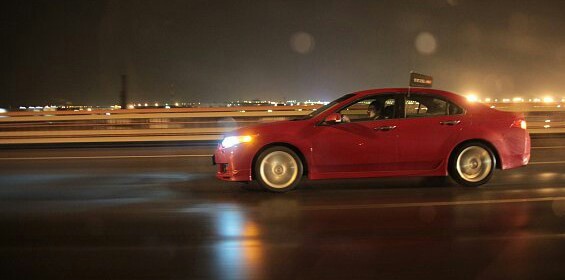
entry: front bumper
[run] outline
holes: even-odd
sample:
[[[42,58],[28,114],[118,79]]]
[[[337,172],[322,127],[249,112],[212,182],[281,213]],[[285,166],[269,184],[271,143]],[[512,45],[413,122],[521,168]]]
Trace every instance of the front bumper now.
[[[221,180],[228,181],[238,181],[243,182],[252,180],[251,173],[251,162],[252,158],[246,153],[245,149],[236,146],[231,148],[225,149],[220,146],[219,145],[212,157],[212,163],[217,166],[216,173],[216,177]]]

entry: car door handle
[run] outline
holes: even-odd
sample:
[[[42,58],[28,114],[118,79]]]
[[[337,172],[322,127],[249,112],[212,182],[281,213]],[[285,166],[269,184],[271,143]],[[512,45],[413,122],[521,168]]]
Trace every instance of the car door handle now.
[[[462,121],[458,120],[452,120],[450,121],[441,121],[440,124],[443,125],[449,125],[451,126],[459,124]]]
[[[391,126],[384,126],[373,128],[376,130],[385,131],[389,131],[394,129],[398,126],[393,125]]]

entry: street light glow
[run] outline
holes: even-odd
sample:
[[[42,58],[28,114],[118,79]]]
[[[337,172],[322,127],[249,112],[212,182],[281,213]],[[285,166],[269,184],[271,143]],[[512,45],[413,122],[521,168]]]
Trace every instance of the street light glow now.
[[[554,98],[549,96],[547,96],[543,98],[543,102],[547,103],[551,103],[554,102]]]
[[[466,96],[467,100],[471,102],[475,102],[479,101],[479,99],[477,95],[475,94],[471,94],[473,93],[469,94]]]

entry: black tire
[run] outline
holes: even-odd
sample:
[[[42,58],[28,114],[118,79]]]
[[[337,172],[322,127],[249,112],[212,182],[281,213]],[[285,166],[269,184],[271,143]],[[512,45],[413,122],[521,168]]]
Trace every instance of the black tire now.
[[[480,142],[469,142],[460,146],[455,149],[450,157],[449,166],[449,173],[453,180],[459,184],[466,187],[478,187],[488,182],[492,177],[496,168],[496,158],[490,147]]]
[[[274,192],[286,192],[295,189],[298,185],[301,179],[303,172],[303,166],[302,162],[296,153],[292,150],[283,146],[273,146],[263,151],[258,157],[255,163],[254,170],[254,175],[259,185],[268,190]]]

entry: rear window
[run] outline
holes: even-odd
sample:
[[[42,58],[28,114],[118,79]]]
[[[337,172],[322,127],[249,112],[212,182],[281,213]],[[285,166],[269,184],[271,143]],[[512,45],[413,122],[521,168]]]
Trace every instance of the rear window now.
[[[456,105],[441,98],[433,96],[428,95],[416,94],[411,94],[409,98],[408,96],[405,101],[405,110],[407,118],[424,117],[439,116],[452,115],[463,114],[463,109]]]

